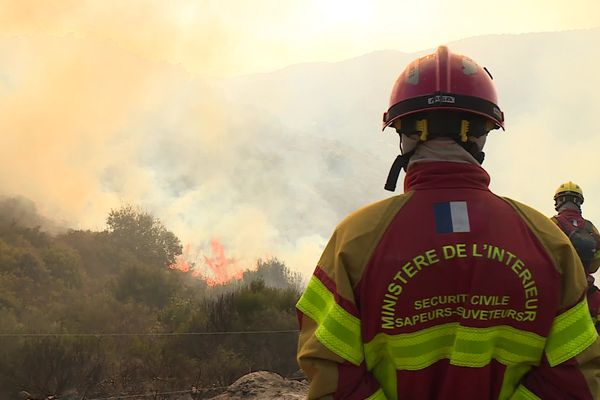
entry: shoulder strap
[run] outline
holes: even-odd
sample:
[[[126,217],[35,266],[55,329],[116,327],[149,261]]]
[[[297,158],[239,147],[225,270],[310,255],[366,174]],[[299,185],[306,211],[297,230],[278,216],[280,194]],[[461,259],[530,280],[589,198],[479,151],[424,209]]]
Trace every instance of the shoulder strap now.
[[[600,237],[597,233],[597,231],[594,226],[592,222],[588,220],[585,220],[585,228],[588,233],[599,243],[600,243]]]
[[[584,228],[585,230],[594,236],[594,232],[593,225],[590,220],[583,220],[585,221]]]

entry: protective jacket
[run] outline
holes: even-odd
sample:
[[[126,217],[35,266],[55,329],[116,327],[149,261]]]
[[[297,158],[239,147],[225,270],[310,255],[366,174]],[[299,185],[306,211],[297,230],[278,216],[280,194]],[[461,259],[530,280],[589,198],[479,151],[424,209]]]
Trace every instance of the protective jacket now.
[[[534,210],[513,200],[496,196],[488,189],[489,176],[479,165],[451,162],[431,162],[411,165],[405,179],[405,193],[368,206],[353,213],[337,226],[297,306],[300,323],[298,361],[311,381],[308,398],[359,399],[596,399],[600,398],[600,343],[589,314],[585,295],[586,279],[581,263],[565,235],[550,220]]]
[[[591,221],[584,219],[579,210],[569,209],[563,209],[556,215],[551,218],[555,222],[567,236],[571,235],[573,231],[580,228],[586,230],[596,239],[596,251],[588,267],[588,271],[596,271],[600,266],[600,234]],[[588,284],[587,296],[590,313],[595,324],[600,328],[600,289],[595,286],[593,276],[588,272],[587,280]]]
[[[572,209],[563,209],[556,215],[552,217],[553,222],[555,222],[567,236],[571,236],[572,232],[578,229],[582,229],[590,233],[596,242],[596,251],[588,269],[595,272],[600,266],[600,234],[592,222],[583,218],[580,211]]]

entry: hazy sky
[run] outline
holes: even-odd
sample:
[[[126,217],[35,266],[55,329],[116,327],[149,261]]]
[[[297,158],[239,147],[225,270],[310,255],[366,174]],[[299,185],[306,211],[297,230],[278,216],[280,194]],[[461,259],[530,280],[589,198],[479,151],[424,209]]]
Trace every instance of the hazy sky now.
[[[270,115],[230,106],[238,103],[216,89],[223,78],[255,72],[268,72],[299,62],[341,60],[384,49],[419,51],[468,36],[591,28],[600,25],[600,4],[597,0],[483,1],[253,0],[236,1],[146,0],[107,1],[61,0],[50,1],[0,0],[0,195],[23,195],[36,203],[44,215],[77,228],[102,230],[107,212],[125,202],[139,204],[165,221],[191,247],[209,248],[212,238],[220,238],[233,257],[244,260],[272,255],[281,256],[292,265],[310,272],[339,215],[341,203],[361,188],[357,185],[323,199],[323,185],[339,187],[340,183],[325,180],[322,171],[345,167],[343,159],[365,157],[354,149],[339,147],[339,143],[293,142],[296,133],[308,138],[310,121],[278,121]],[[587,156],[572,159],[573,171],[556,168],[550,176],[546,160],[567,147],[561,135],[520,137],[550,124],[547,114],[533,108],[512,122],[511,135],[498,140],[498,162],[491,155],[489,165],[503,194],[512,193],[550,214],[553,208],[547,196],[561,180],[576,179],[592,197],[600,197],[596,175],[589,173],[589,153],[598,148],[581,142],[569,144],[571,150]],[[577,94],[577,102],[553,92],[542,98],[544,109],[558,119],[553,107],[583,104],[587,113],[575,122],[560,117],[566,127],[594,125],[598,102],[587,82],[578,80],[572,85],[561,80],[560,92]],[[538,152],[527,175],[517,163],[504,163],[500,155],[512,152],[526,161],[542,139],[545,151]],[[387,171],[372,171],[358,161],[357,176],[384,178]],[[523,88],[504,81],[515,100]],[[589,215],[600,221],[600,211],[588,203]],[[541,63],[537,75],[547,78],[551,71]],[[295,82],[295,93],[301,93],[303,82]],[[372,120],[376,132],[381,110]],[[260,111],[262,99],[257,96],[254,106]],[[563,64],[557,66],[556,77],[563,73]],[[378,95],[382,108],[388,98]],[[536,82],[535,70],[528,82]]]
[[[72,34],[98,40],[107,40],[140,57],[178,64],[196,74],[219,76],[271,70],[295,63],[311,61],[335,61],[382,49],[394,49],[411,52],[428,48],[462,38],[486,34],[554,31],[600,26],[600,3],[596,0],[515,0],[493,1],[467,0],[252,0],[129,0],[125,1],[103,0],[58,0],[52,1],[16,0],[0,0],[0,31],[2,35],[28,34],[59,35]]]

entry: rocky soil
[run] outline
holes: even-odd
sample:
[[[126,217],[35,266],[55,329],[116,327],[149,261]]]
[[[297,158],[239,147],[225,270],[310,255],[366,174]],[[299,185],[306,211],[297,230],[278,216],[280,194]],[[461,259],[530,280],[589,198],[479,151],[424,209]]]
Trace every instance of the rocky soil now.
[[[228,387],[225,392],[211,399],[212,400],[275,400],[300,400],[305,398],[308,388],[308,383],[304,380],[294,380],[286,379],[275,373],[264,371],[259,371],[244,376],[240,378]]]
[[[308,390],[308,384],[304,375],[299,371],[289,378],[285,378],[273,372],[261,371],[244,375],[223,391],[219,390],[215,395],[215,390],[201,390],[193,388],[182,393],[175,393],[153,396],[152,399],[163,400],[199,400],[203,399],[216,400],[300,400],[305,398]],[[34,396],[25,391],[20,391],[19,396],[20,400],[79,400],[81,396],[73,394],[66,394],[59,396]],[[125,395],[121,398],[117,395],[109,399],[142,398],[150,398],[146,396]]]

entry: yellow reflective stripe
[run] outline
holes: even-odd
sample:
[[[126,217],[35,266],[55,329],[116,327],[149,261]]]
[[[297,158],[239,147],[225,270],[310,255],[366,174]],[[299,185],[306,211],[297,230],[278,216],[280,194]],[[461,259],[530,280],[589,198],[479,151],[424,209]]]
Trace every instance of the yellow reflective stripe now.
[[[393,400],[398,400],[397,391],[397,371],[395,366],[391,360],[387,357],[385,357],[377,363],[372,370],[369,369],[381,386],[381,388],[388,399]]]
[[[501,326],[485,328],[462,327],[459,323],[450,323],[433,327],[412,333],[395,335],[379,334],[370,342],[365,345],[366,362],[369,369],[378,363],[387,353],[398,370],[419,370],[425,368],[442,359],[449,359],[451,364],[460,366],[481,367],[488,365],[492,358],[505,365],[524,364],[537,364],[541,358],[544,346],[544,338],[534,333],[523,331],[507,326]]]
[[[387,398],[384,393],[382,389],[381,388],[377,390],[377,391],[367,398],[364,400],[387,400]]]
[[[522,385],[521,384],[510,398],[510,400],[541,400],[541,398],[537,396],[526,388],[526,387]]]
[[[547,340],[546,353],[549,364],[553,367],[577,355],[591,345],[596,339],[598,335],[591,318],[588,308],[587,300],[585,297],[580,303],[555,318]]]
[[[315,335],[323,345],[336,354],[352,363],[356,365],[360,365],[364,358],[362,346],[361,331],[360,320],[349,313],[336,303],[334,296],[318,278],[313,276],[303,294],[297,304],[297,308],[306,315],[314,320],[318,325]]]
[[[515,393],[516,388],[518,388],[519,384],[522,379],[534,366],[526,364],[516,364],[518,365],[507,366],[505,370],[501,388],[498,398],[498,400],[503,400],[510,399]]]

